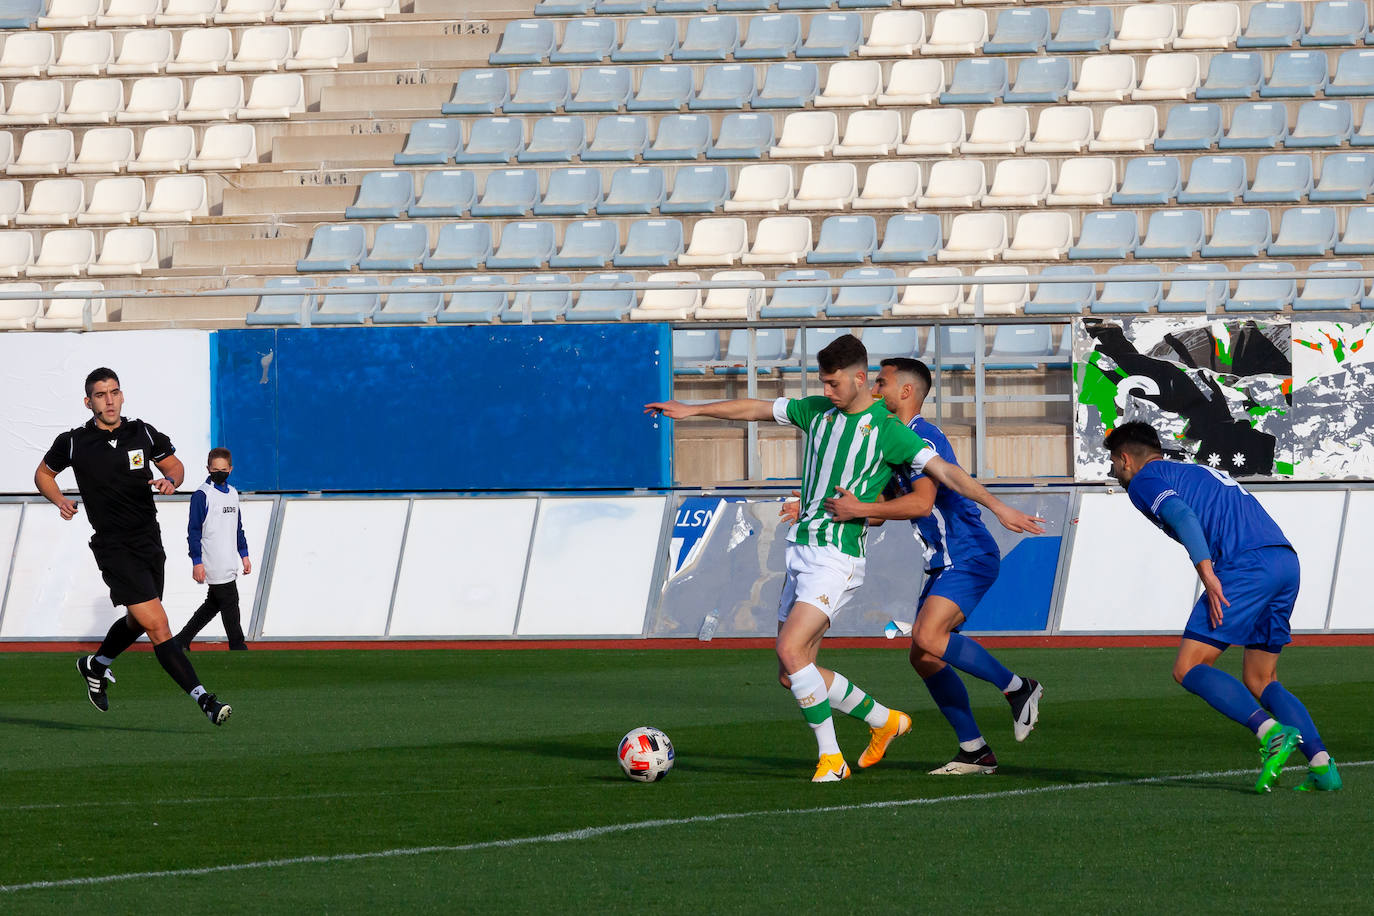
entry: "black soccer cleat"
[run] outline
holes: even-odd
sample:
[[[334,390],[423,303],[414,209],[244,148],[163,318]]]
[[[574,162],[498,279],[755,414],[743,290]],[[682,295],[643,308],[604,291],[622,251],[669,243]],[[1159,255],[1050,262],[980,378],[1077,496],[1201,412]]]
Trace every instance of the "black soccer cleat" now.
[[[990,775],[997,771],[998,762],[990,746],[985,744],[975,751],[966,751],[961,748],[955,757],[948,763],[929,772],[929,775],[969,775],[973,774]]]
[[[1038,705],[1043,693],[1043,687],[1035,679],[1024,678],[1021,688],[1011,693],[1006,694],[1013,715],[1014,737],[1019,742],[1024,741],[1038,721]]]
[[[77,668],[86,686],[88,698],[93,706],[103,712],[108,711],[109,706],[106,688],[106,680],[113,684],[115,680],[108,668],[99,677],[95,674],[90,663],[93,656],[84,656],[77,659]]]
[[[211,693],[205,693],[197,701],[211,723],[217,726],[223,725],[229,718],[232,713],[232,709],[230,705],[218,702],[216,696]]]

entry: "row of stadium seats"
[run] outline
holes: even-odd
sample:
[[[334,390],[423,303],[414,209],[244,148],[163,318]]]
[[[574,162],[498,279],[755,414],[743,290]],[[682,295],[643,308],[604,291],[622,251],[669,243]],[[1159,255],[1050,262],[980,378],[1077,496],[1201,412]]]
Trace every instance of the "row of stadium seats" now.
[[[251,124],[212,124],[206,128],[197,154],[195,132],[189,125],[164,125],[148,128],[144,133],[136,156],[134,131],[126,127],[103,127],[83,132],[79,153],[72,131],[63,128],[30,130],[24,134],[16,157],[13,135],[0,131],[0,162],[8,175],[84,174],[109,172],[206,171],[232,171],[257,161],[256,132]]]
[[[1207,215],[1200,210],[1174,209],[1151,213],[1143,238],[1134,211],[1091,211],[1083,215],[1076,242],[1071,215],[1060,211],[1022,214],[1009,234],[1007,214],[969,213],[955,216],[942,243],[940,219],[932,214],[901,214],[890,218],[879,243],[876,220],[866,215],[828,217],[814,240],[811,221],[803,216],[765,217],[754,227],[752,244],[747,220],[737,217],[705,218],[694,225],[689,244],[677,219],[635,220],[626,227],[622,246],[620,226],[613,220],[576,220],[564,225],[560,246],[556,224],[546,221],[518,221],[502,225],[498,244],[490,221],[442,223],[431,250],[429,225],[415,221],[378,224],[369,250],[367,227],[357,224],[324,224],[315,228],[306,257],[297,262],[297,271],[509,269],[693,266],[702,265],[894,262],[1015,260],[1204,258],[1313,257],[1374,254],[1374,206],[1359,206],[1348,211],[1344,233],[1340,233],[1340,216],[1334,208],[1306,207],[1283,210],[1276,235],[1267,209],[1226,207],[1212,215],[1210,236],[1206,231]]]
[[[102,225],[140,223],[185,223],[208,216],[207,180],[202,176],[176,175],[157,179],[149,195],[143,179],[131,176],[100,179],[93,184],[88,198],[83,181],[77,178],[42,179],[34,184],[30,192],[28,206],[24,205],[22,184],[18,181],[0,181],[0,225]]]
[[[92,323],[102,323],[108,320],[107,302],[104,298],[86,299],[47,299],[0,299],[0,330],[20,330],[39,329],[72,330],[86,328]],[[87,292],[104,290],[103,284],[98,281],[62,281],[52,287],[53,292]],[[40,292],[44,287],[35,282],[0,283],[0,292]]]
[[[165,25],[245,24],[269,22],[321,22],[330,19],[345,21],[379,19],[399,12],[399,0],[3,0],[0,4],[0,28],[27,29],[35,26],[40,29]]]
[[[927,32],[925,16],[919,11],[887,11],[874,14],[866,36],[861,13],[824,11],[806,18],[786,11],[755,16],[716,15],[690,18],[680,32],[678,18],[650,17],[628,20],[620,34],[615,20],[590,18],[569,21],[560,35],[553,21],[519,20],[507,23],[497,50],[488,57],[491,64],[665,60],[708,60],[889,55],[967,56],[1006,53],[1125,51],[1288,47],[1296,43],[1305,47],[1347,47],[1365,42],[1369,33],[1368,8],[1356,0],[1325,0],[1314,5],[1313,24],[1304,31],[1300,4],[1257,4],[1252,9],[1250,27],[1241,35],[1239,9],[1232,3],[1202,3],[1191,7],[1180,33],[1175,5],[1163,3],[1135,4],[1124,9],[1119,27],[1113,31],[1111,7],[1077,7],[1063,10],[1052,35],[1050,10],[1041,7],[1000,12],[990,35],[987,15],[981,8],[937,11]],[[1269,14],[1269,7],[1281,7],[1277,18]]]
[[[126,103],[123,82],[116,78],[82,79],[72,84],[70,97],[64,102],[65,83],[58,80],[22,80],[14,86],[8,104],[0,114],[0,125],[40,126],[54,123],[93,124],[223,120],[282,119],[305,110],[305,85],[299,74],[271,74],[255,77],[245,98],[244,77],[225,75],[197,77],[191,84],[188,98],[178,77],[145,77],[133,81]]]
[[[192,29],[182,32],[174,54],[172,30],[145,29],[126,33],[116,57],[113,31],[68,33],[58,49],[53,32],[26,32],[9,35],[0,50],[0,77],[151,75],[162,73],[203,73],[322,69],[333,69],[354,59],[351,27],[342,24],[310,25],[301,30],[298,43],[287,26],[256,26],[243,31],[237,51],[233,50],[233,36],[229,28]]]
[[[40,246],[35,256],[33,235],[23,230],[0,230],[0,277],[75,277],[85,274],[93,276],[133,276],[157,269],[159,265],[156,231],[149,227],[116,227],[105,232],[97,253],[97,235],[91,229],[60,229],[42,233]]]

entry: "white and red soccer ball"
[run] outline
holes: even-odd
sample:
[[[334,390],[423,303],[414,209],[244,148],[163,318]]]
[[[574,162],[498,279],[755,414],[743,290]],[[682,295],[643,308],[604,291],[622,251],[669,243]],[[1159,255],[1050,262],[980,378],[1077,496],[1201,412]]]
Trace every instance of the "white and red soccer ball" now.
[[[656,728],[646,726],[633,729],[622,738],[618,746],[617,758],[623,771],[632,780],[643,782],[653,782],[663,778],[673,768],[675,756],[672,743],[665,733]]]

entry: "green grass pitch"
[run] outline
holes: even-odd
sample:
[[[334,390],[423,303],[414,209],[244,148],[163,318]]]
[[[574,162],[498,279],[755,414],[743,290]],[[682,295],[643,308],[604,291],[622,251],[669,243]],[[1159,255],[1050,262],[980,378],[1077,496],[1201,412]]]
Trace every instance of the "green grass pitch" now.
[[[1307,703],[1342,769],[1345,791],[1325,794],[1290,792],[1302,773],[1291,767],[1272,795],[1252,794],[1257,742],[1170,681],[1172,650],[1002,650],[1003,661],[1047,685],[1039,726],[1024,745],[1013,742],[1007,705],[990,686],[970,681],[975,710],[1003,765],[994,777],[927,777],[955,748],[953,737],[895,645],[889,649],[823,650],[822,660],[916,721],[882,764],[841,784],[811,785],[815,745],[767,650],[297,651],[193,654],[203,679],[236,709],[226,728],[213,729],[145,652],[120,658],[107,715],[87,704],[70,654],[0,653],[0,849],[0,913],[205,913],[652,912],[656,913],[931,912],[1367,912],[1374,831],[1374,648],[1298,648],[1284,654],[1284,682]],[[624,779],[612,756],[620,735],[641,723],[661,727],[677,745],[678,766],[663,782],[643,786]],[[867,740],[863,724],[841,716],[836,728],[851,765]]]

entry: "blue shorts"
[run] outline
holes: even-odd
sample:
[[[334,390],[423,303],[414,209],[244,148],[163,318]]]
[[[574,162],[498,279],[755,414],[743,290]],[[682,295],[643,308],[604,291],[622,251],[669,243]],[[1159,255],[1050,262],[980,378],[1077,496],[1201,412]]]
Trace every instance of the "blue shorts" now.
[[[1287,546],[1270,546],[1242,553],[1215,570],[1230,607],[1223,606],[1223,621],[1221,626],[1212,629],[1209,618],[1209,605],[1205,591],[1194,606],[1183,636],[1221,649],[1236,645],[1277,653],[1291,641],[1290,619],[1299,590],[1300,570],[1297,554]]]
[[[1000,569],[1000,557],[994,554],[978,554],[953,566],[930,570],[918,601],[918,612],[928,596],[935,595],[953,602],[966,617],[970,615],[996,580]]]

